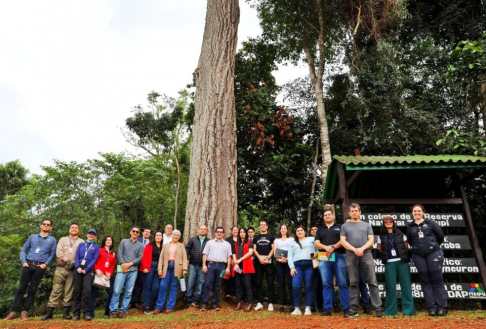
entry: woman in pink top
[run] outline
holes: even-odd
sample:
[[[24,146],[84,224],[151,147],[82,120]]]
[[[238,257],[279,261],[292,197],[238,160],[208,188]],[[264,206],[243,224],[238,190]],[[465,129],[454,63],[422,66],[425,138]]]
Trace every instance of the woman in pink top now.
[[[166,299],[167,290],[169,290],[169,295],[166,306],[166,313],[170,313],[174,310],[176,301],[178,284],[178,276],[187,274],[188,261],[187,260],[186,250],[182,243],[180,243],[181,233],[179,230],[174,230],[172,234],[172,239],[171,243],[165,245],[161,252],[158,267],[158,274],[161,279],[159,293],[154,312],[152,313],[156,314],[161,313]]]

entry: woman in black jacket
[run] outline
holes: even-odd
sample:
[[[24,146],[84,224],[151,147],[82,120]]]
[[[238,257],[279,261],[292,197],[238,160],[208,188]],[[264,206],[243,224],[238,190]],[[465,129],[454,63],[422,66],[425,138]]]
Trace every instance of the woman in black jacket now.
[[[430,316],[445,316],[447,313],[447,293],[444,286],[444,282],[442,272],[442,268],[444,260],[443,253],[440,247],[444,240],[444,236],[440,226],[434,221],[428,219],[424,219],[425,210],[422,205],[418,204],[412,207],[413,222],[409,223],[407,231],[407,237],[408,241],[412,247],[412,259],[417,269],[421,283],[425,301],[427,305]]]
[[[412,316],[416,314],[412,293],[411,285],[410,264],[409,266],[410,258],[408,251],[408,245],[407,238],[396,226],[393,218],[390,214],[383,216],[383,226],[377,240],[379,250],[381,254],[381,258],[385,266],[385,289],[386,293],[385,308],[385,315],[389,315],[393,316],[398,314],[397,299],[397,277],[400,284],[402,299],[402,311],[404,315]]]

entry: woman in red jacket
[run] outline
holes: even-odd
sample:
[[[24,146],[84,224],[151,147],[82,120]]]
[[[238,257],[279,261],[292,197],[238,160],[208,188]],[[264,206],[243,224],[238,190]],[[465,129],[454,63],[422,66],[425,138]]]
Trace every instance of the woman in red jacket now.
[[[100,276],[104,275],[108,279],[110,280],[110,287],[107,291],[108,295],[108,299],[106,300],[104,317],[107,318],[109,317],[109,306],[111,299],[113,291],[114,281],[114,273],[116,265],[116,259],[114,251],[114,240],[112,236],[106,236],[102,241],[99,252],[99,256],[97,261],[94,266],[95,275]],[[91,315],[94,319],[94,314],[96,299],[98,295],[99,289],[98,287],[92,286],[91,311]]]
[[[163,236],[161,231],[156,231],[154,238],[150,243],[145,246],[143,255],[139,271],[143,273],[144,279],[143,299],[144,303],[144,314],[152,314],[154,309],[154,305],[157,299],[160,285],[160,279],[157,272],[157,268],[160,255],[163,246],[162,241]]]
[[[237,242],[234,243],[232,247],[233,253],[233,263],[234,265],[232,274],[235,278],[236,284],[236,298],[237,306],[234,310],[240,310],[242,307],[243,287],[244,287],[246,300],[248,304],[244,312],[250,312],[252,308],[251,300],[253,300],[251,280],[251,274],[255,273],[253,262],[251,257],[253,253],[253,242],[248,240],[247,230],[244,228],[239,228]]]

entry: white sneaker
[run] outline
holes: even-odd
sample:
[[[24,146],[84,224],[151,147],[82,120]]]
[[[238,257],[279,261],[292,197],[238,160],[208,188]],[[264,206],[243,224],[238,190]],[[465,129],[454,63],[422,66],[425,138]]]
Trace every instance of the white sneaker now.
[[[256,311],[263,309],[263,305],[261,303],[257,303],[256,307],[253,309]]]
[[[302,315],[302,313],[300,309],[299,308],[295,308],[295,310],[290,314],[293,315]]]
[[[272,303],[269,303],[268,306],[268,311],[274,311],[274,308]]]
[[[304,314],[305,316],[310,315],[312,315],[311,309],[307,307],[306,306]]]

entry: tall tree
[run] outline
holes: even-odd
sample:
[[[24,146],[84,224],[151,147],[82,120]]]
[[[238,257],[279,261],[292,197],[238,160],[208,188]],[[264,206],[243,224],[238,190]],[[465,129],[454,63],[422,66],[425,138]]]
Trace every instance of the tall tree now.
[[[240,12],[238,0],[208,0],[205,27],[201,52],[197,69],[194,73],[194,81],[196,86],[195,99],[195,112],[193,128],[193,139],[191,147],[191,164],[189,181],[184,235],[185,239],[197,233],[198,225],[207,224],[210,235],[215,227],[222,226],[227,233],[230,227],[236,225],[237,219],[237,196],[236,185],[237,181],[236,152],[234,77],[235,56],[237,43],[237,33]]]
[[[18,160],[15,160],[4,164],[0,164],[0,201],[9,195],[15,194],[20,191],[23,186],[29,183],[27,176],[28,170],[24,167],[21,164]]]

